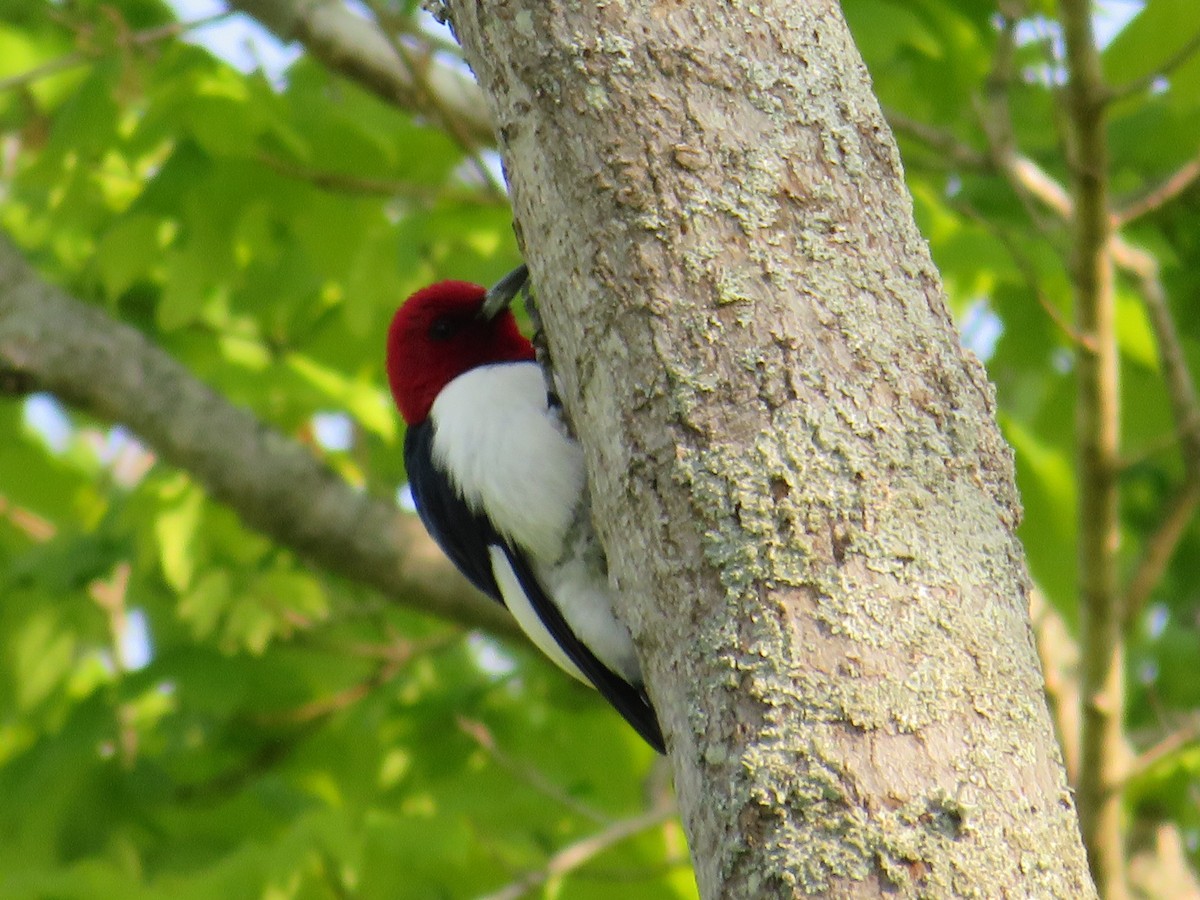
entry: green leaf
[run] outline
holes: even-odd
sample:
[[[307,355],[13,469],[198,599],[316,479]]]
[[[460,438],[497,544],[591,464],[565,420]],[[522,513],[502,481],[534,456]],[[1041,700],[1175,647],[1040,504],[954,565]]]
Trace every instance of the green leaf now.
[[[1105,49],[1102,55],[1105,77],[1112,84],[1119,86],[1151,76],[1200,32],[1200,24],[1195,19],[1196,6],[1191,0],[1147,0],[1142,9]],[[1193,54],[1167,76],[1170,102],[1180,108],[1193,108],[1200,104],[1200,55]]]
[[[150,277],[155,263],[160,259],[163,247],[161,221],[147,214],[134,214],[117,220],[102,237],[97,247],[96,260],[102,285],[108,297],[115,300],[136,281]]]
[[[191,585],[197,562],[196,555],[197,530],[204,501],[203,491],[181,477],[172,480],[162,487],[163,507],[157,518],[154,529],[160,552],[160,563],[164,577],[169,584],[178,591],[185,591]]]
[[[930,56],[939,57],[944,54],[944,45],[928,30],[919,13],[912,5],[885,0],[850,0],[844,4],[844,11],[855,35],[860,51],[870,59],[878,64],[896,57],[902,48],[908,47]]]
[[[196,638],[204,639],[213,634],[230,605],[231,587],[229,574],[222,570],[213,570],[203,574],[180,598],[177,609],[179,618],[189,624]]]
[[[998,416],[1006,438],[1015,451],[1018,482],[1026,512],[1020,530],[1035,580],[1059,610],[1073,618],[1074,560],[1072,555],[1063,553],[1060,548],[1072,546],[1076,532],[1075,513],[1077,491],[1073,461],[1067,454],[1043,441],[1024,424],[1003,413]]]
[[[1155,336],[1147,316],[1144,304],[1141,299],[1126,291],[1118,291],[1116,301],[1116,331],[1119,348],[1126,357],[1151,370],[1158,371],[1158,361]]]
[[[29,710],[41,703],[65,680],[71,670],[76,648],[76,638],[66,623],[49,608],[28,616],[12,639],[13,649],[13,668],[17,676],[17,710]]]
[[[349,412],[366,428],[391,443],[396,440],[396,417],[391,403],[384,391],[370,382],[351,379],[300,354],[291,354],[287,359],[287,364],[291,370]]]
[[[211,295],[213,288],[206,284],[207,272],[202,256],[194,252],[171,252],[166,255],[166,278],[157,310],[157,324],[164,331],[176,330],[199,319],[206,301]]]

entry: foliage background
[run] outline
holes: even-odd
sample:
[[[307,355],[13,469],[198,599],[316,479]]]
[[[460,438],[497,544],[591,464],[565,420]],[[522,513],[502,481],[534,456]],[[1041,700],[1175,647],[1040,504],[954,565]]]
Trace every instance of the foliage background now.
[[[419,613],[421,596],[391,597],[317,567],[255,531],[124,428],[13,385],[0,400],[0,897],[435,897],[514,896],[543,882],[566,896],[690,897],[695,891],[661,765],[602,704],[518,644]],[[382,378],[382,336],[396,304],[415,288],[444,276],[489,282],[518,262],[496,159],[460,106],[443,99],[432,72],[457,73],[453,43],[409,1],[358,9],[389,35],[416,87],[407,103],[315,62],[311,51],[243,48],[213,30],[252,21],[235,12],[179,10],[156,0],[7,0],[0,9],[0,226],[44,278],[146,335],[219,393],[305,445],[359,491],[391,499],[404,484],[400,429]],[[1063,45],[1054,3],[1007,4],[1002,11],[972,0],[846,0],[844,8],[901,144],[914,201],[966,341],[989,365],[1027,512],[1022,531],[1035,583],[1038,636],[1069,763],[1074,764],[1077,597],[1072,282],[1066,225],[1052,189],[1071,180],[1062,124]],[[1193,477],[1160,361],[1162,333],[1147,315],[1145,274],[1120,276],[1116,305],[1121,364],[1121,562],[1128,580],[1153,549],[1173,551],[1126,627],[1128,778],[1121,784],[1132,872],[1156,896],[1189,896],[1186,876],[1163,867],[1200,864],[1200,595],[1200,532],[1189,509],[1165,549],[1162,523]],[[1150,0],[1098,7],[1106,79],[1131,88],[1110,105],[1111,180],[1124,240],[1150,255],[1189,370],[1200,366],[1200,65],[1191,0]]]

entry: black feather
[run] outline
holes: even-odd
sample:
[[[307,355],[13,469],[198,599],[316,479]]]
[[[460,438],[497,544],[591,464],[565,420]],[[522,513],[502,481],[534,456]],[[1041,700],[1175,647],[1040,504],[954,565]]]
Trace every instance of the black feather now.
[[[544,626],[567,656],[584,674],[598,691],[655,750],[665,754],[665,743],[656,714],[642,686],[631,684],[604,665],[575,635],[556,604],[549,598],[537,580],[526,558],[506,542],[502,542],[503,549],[535,611]]]
[[[573,632],[560,611],[538,581],[526,556],[497,533],[487,516],[471,510],[443,471],[434,463],[432,452],[434,428],[430,421],[408,427],[405,439],[404,454],[410,487],[418,514],[429,533],[458,569],[478,588],[497,602],[504,603],[494,576],[489,551],[492,546],[501,547],[539,619],[561,649],[604,697],[656,751],[665,753],[664,739],[654,710],[642,685],[631,684],[605,666]]]
[[[427,531],[458,569],[480,590],[498,602],[504,603],[492,572],[488,546],[502,542],[488,518],[482,514],[472,511],[452,485],[447,475],[434,464],[432,455],[433,425],[428,421],[408,427],[405,435],[404,456],[410,489],[419,516]]]

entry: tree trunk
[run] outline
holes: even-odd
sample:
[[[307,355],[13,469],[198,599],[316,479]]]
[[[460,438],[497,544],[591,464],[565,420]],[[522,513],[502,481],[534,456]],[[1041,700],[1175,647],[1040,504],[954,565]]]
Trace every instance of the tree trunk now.
[[[448,9],[498,123],[517,218],[568,408],[586,451],[596,517],[670,747],[682,812],[704,897],[857,896],[1089,896],[1093,894],[1031,637],[1011,459],[994,423],[991,391],[979,362],[961,349],[926,247],[916,229],[896,149],[835,1],[722,3],[710,0],[576,4],[552,0],[458,3]]]

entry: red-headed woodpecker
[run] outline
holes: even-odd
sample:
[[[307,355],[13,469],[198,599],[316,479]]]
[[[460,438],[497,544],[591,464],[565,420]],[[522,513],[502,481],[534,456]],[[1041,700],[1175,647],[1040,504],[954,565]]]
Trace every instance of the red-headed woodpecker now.
[[[657,751],[664,752],[663,735],[646,693],[629,632],[615,616],[604,556],[592,527],[582,451],[562,422],[556,398],[549,395],[531,343],[521,334],[509,305],[528,279],[524,265],[488,291],[472,283],[445,280],[417,292],[397,311],[389,329],[386,367],[393,398],[407,424],[404,453],[413,500],[426,529],[460,571],[479,589],[506,606],[535,645],[567,673],[596,688]]]

